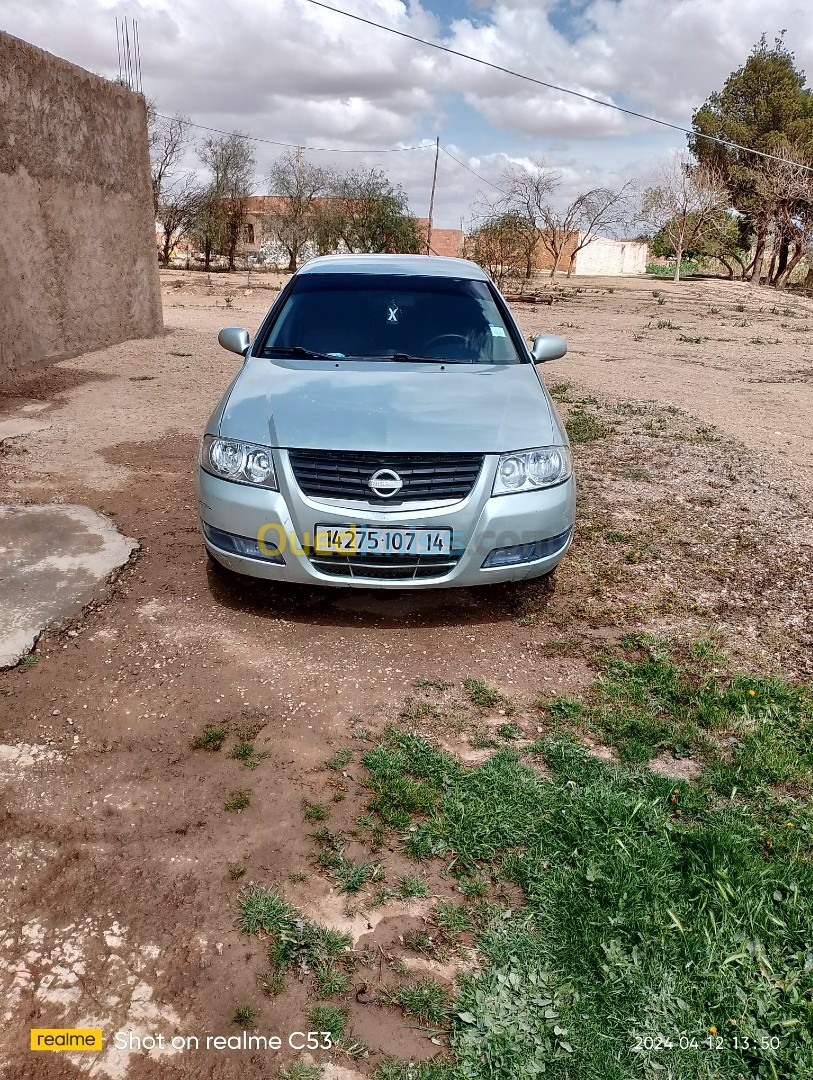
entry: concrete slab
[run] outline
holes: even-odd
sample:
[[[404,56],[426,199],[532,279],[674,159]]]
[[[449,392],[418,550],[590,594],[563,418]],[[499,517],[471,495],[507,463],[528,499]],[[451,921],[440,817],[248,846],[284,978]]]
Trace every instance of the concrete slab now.
[[[0,420],[0,442],[9,438],[15,438],[40,432],[49,429],[51,425],[42,421],[20,417],[11,417],[11,418]]]
[[[138,545],[136,540],[122,535],[111,521],[86,506],[54,504],[20,505],[0,505],[0,668],[14,665],[28,652],[45,629],[57,628],[75,619],[86,605],[100,595],[110,574],[126,563]]]

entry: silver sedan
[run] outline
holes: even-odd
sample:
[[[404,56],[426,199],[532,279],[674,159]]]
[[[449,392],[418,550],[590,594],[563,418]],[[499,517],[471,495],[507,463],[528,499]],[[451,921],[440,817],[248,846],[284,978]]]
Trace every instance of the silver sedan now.
[[[565,355],[566,344],[560,337],[538,336],[529,351],[499,291],[476,264],[463,260],[426,256],[327,256],[310,261],[287,283],[251,343],[246,330],[232,327],[220,331],[220,344],[243,359],[242,367],[208,421],[199,450],[198,509],[206,550],[218,566],[252,577],[322,585],[391,588],[468,586],[543,576],[556,567],[572,541],[576,493],[567,435],[534,365]]]

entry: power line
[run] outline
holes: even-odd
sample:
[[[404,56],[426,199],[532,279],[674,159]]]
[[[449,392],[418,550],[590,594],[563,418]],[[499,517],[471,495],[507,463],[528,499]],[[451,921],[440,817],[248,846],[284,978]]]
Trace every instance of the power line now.
[[[501,194],[506,194],[503,190],[491,181],[484,177],[469,166],[459,159],[441,144],[440,149],[455,162],[483,182],[493,188]]]
[[[542,87],[554,90],[609,109],[698,138],[770,160],[778,161],[785,165],[794,165],[807,171],[813,171],[813,167],[796,162],[790,162],[781,157],[714,136],[702,133],[592,96],[587,94],[554,84],[419,37],[329,5],[319,0],[305,0],[313,5],[433,49],[480,65]]]
[[[258,137],[254,137],[235,132],[204,125],[188,120],[183,120],[184,124],[194,128],[224,135],[235,137],[251,142],[298,149],[307,151],[318,152],[362,154],[374,154],[420,150],[425,149],[432,145],[431,143],[424,143],[414,146],[385,148],[381,149],[351,149],[316,147]],[[177,118],[155,112],[156,117],[167,120],[173,120]]]

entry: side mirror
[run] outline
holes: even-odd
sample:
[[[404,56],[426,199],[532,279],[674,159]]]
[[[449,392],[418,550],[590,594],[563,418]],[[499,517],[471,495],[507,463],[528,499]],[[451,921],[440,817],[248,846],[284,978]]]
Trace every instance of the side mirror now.
[[[220,330],[218,337],[219,344],[226,350],[244,357],[248,351],[250,344],[250,338],[247,330],[239,327],[227,327]]]
[[[562,337],[551,335],[537,335],[533,340],[531,352],[535,362],[538,363],[555,360],[565,355],[567,351],[567,343]]]

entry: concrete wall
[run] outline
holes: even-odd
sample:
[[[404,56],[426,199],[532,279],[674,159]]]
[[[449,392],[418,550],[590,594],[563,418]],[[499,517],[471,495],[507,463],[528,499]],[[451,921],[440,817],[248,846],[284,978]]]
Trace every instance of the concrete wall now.
[[[622,241],[599,237],[593,240],[576,254],[573,273],[577,275],[590,275],[613,276],[645,273],[648,249],[646,244],[633,241]]]
[[[155,335],[163,330],[147,141],[146,110],[142,97],[0,31],[0,379],[19,374],[35,362],[62,358],[129,338]]]

